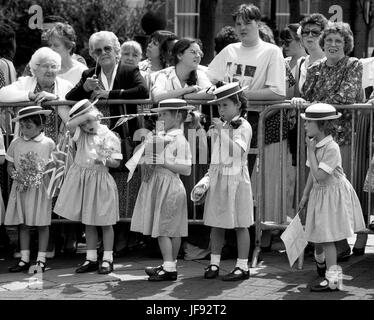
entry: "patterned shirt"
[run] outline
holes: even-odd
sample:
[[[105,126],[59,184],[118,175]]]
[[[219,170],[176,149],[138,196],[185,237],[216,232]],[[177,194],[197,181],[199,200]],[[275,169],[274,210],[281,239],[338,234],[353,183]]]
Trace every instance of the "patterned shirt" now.
[[[363,102],[362,77],[363,67],[361,62],[356,58],[346,56],[339,61],[335,66],[328,66],[325,59],[308,69],[306,80],[303,86],[303,98],[311,102],[323,102],[333,104],[351,104]],[[338,121],[337,140],[339,145],[347,145],[351,144],[352,122],[352,113],[348,110],[342,110],[342,116]]]

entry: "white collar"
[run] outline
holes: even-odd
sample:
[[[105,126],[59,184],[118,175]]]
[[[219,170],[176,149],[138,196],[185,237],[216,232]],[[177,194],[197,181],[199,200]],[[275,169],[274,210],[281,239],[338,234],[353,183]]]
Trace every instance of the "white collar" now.
[[[333,141],[333,139],[331,135],[328,135],[316,144],[316,148],[320,148],[332,141]]]
[[[41,132],[39,135],[31,139],[29,138],[24,137],[26,136],[22,136],[22,137],[25,141],[29,141],[32,140],[36,142],[38,142],[42,141],[45,135],[44,132]]]
[[[116,64],[113,70],[112,77],[110,81],[110,83],[108,83],[107,77],[105,75],[102,68],[101,69],[100,75],[101,81],[105,89],[105,90],[109,90],[109,91],[113,89],[114,80],[116,76],[119,63],[116,63]]]

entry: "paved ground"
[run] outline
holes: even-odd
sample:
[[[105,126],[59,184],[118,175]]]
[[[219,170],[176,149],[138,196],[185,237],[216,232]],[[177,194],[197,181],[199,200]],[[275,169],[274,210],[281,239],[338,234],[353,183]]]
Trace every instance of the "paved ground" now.
[[[73,270],[84,258],[84,254],[79,254],[73,258],[57,258],[48,261],[48,270],[43,275],[42,283],[34,282],[38,280],[25,273],[11,274],[7,272],[8,266],[13,264],[15,260],[0,260],[0,299],[13,300],[21,300],[25,299],[36,300],[46,299],[59,300],[67,299],[72,300],[93,300],[97,299],[104,300],[130,299],[143,300],[177,300],[181,299],[212,300],[322,300],[330,299],[337,300],[368,300],[374,299],[374,235],[370,235],[365,255],[360,257],[352,256],[348,262],[341,263],[344,273],[344,291],[329,293],[311,293],[307,285],[316,279],[315,267],[311,257],[306,257],[303,270],[291,269],[281,243],[275,244],[272,252],[262,254],[262,260],[256,268],[250,268],[251,279],[241,282],[224,282],[219,279],[211,280],[205,280],[202,276],[204,267],[208,264],[208,260],[185,261],[181,259],[178,263],[178,281],[172,282],[149,283],[143,270],[145,266],[158,264],[161,260],[148,258],[138,254],[132,254],[127,257],[116,259],[113,273],[109,275],[100,275],[93,273],[76,275]],[[221,266],[222,274],[229,272],[234,265],[235,260],[223,260]],[[355,239],[350,239],[351,245]]]

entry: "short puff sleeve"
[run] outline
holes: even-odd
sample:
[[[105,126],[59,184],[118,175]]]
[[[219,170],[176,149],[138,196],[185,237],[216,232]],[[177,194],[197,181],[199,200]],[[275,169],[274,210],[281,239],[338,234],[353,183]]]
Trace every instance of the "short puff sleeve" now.
[[[318,168],[322,169],[323,170],[329,174],[333,174],[332,173],[335,169],[341,162],[341,158],[339,148],[337,145],[331,145],[327,146],[323,153],[322,157],[319,163]]]
[[[185,136],[177,136],[176,141],[176,151],[175,164],[178,164],[191,166],[192,164],[192,156],[189,143],[187,141],[184,137]]]
[[[252,136],[252,130],[250,125],[249,124],[247,125],[244,123],[236,129],[234,130],[233,135],[233,141],[237,144],[238,144],[245,152],[250,144]]]

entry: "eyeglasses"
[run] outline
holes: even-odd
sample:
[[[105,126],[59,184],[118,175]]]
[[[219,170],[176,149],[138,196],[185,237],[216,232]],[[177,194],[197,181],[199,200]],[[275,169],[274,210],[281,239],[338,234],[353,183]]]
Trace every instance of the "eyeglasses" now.
[[[342,46],[344,44],[344,40],[338,39],[332,40],[334,39],[328,38],[326,39],[325,40],[325,44],[330,45]]]
[[[192,54],[193,55],[199,55],[201,57],[205,56],[204,55],[202,51],[198,50],[189,50],[188,52]]]
[[[110,53],[111,53],[113,49],[111,46],[104,46],[104,48],[98,48],[94,50],[93,51],[94,55],[99,56],[103,53],[101,52]]]
[[[320,36],[321,32],[322,31],[314,30],[310,30],[306,29],[302,31],[301,30],[301,35],[304,37],[308,36],[311,32],[311,34],[313,37],[317,37]]]
[[[54,71],[55,71],[59,69],[59,66],[58,65],[42,64],[37,64],[37,67],[38,65],[41,69],[48,70],[49,68]]]

